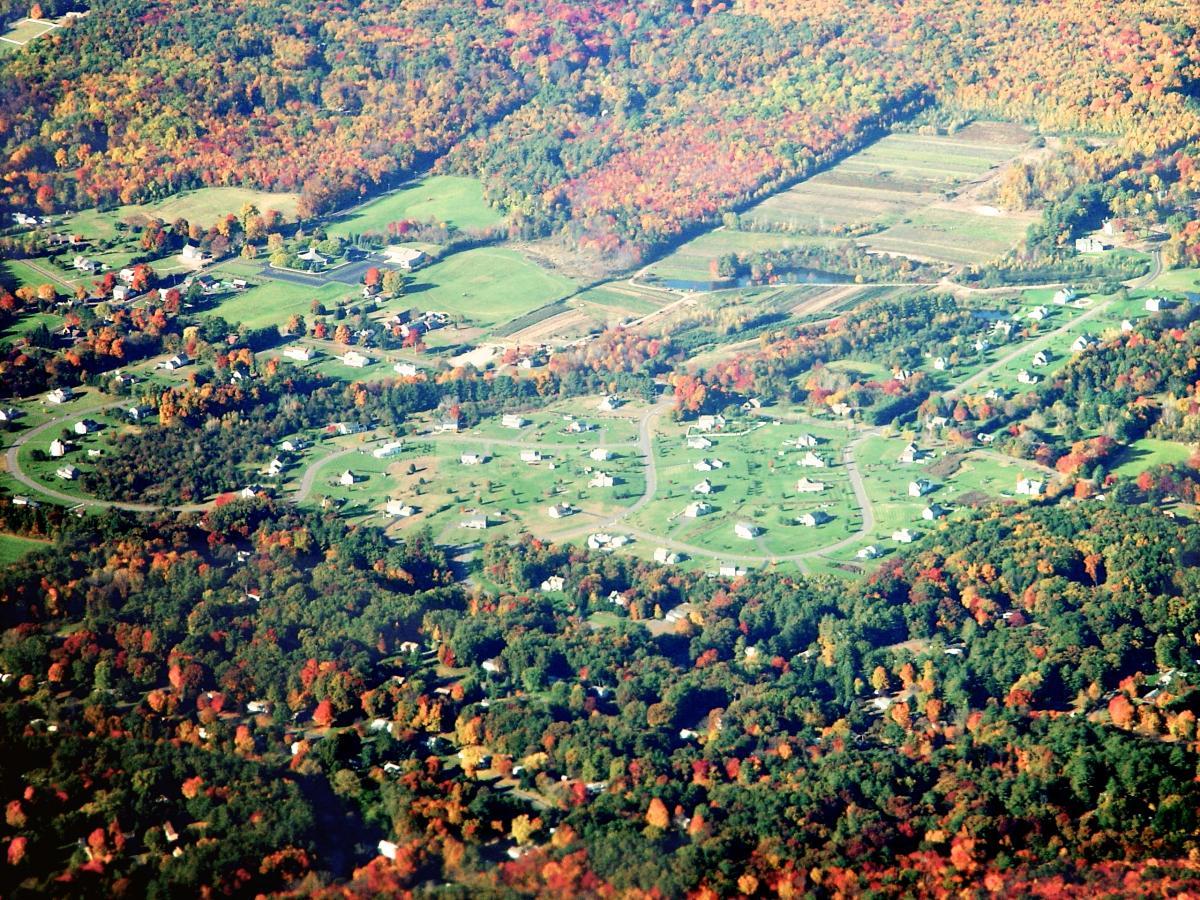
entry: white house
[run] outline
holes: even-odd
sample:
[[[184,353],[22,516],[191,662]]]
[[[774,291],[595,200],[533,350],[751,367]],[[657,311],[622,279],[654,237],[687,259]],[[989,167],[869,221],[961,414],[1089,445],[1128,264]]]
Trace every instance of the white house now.
[[[698,430],[706,432],[722,429],[725,425],[725,418],[720,415],[701,415],[697,420],[696,426]]]
[[[1120,329],[1122,333],[1128,333],[1132,331],[1135,327],[1132,321],[1125,319],[1120,323]]]
[[[386,442],[373,450],[372,453],[373,457],[380,459],[390,458],[398,455],[402,452],[404,444],[402,440],[399,439]]]
[[[1026,370],[1022,369],[1017,376],[1017,381],[1021,384],[1032,386],[1037,384],[1040,380],[1040,376],[1034,375]]]
[[[394,371],[399,375],[406,377],[412,377],[417,375],[418,369],[416,365],[408,362],[398,362],[393,367]]]
[[[530,464],[534,464],[542,461],[543,457],[539,450],[522,450],[520,453],[520,461]]]
[[[398,845],[390,841],[381,839],[378,843],[377,847],[377,851],[379,855],[393,861],[397,858]]]
[[[481,454],[473,453],[463,453],[460,457],[460,464],[466,466],[473,466],[482,464],[485,458]]]
[[[822,510],[816,510],[804,514],[799,517],[798,522],[802,525],[808,527],[817,527],[831,521],[831,517]]]
[[[602,472],[597,472],[588,483],[588,487],[603,488],[612,488],[615,484],[615,478],[610,474]]]
[[[315,351],[307,346],[300,345],[286,348],[283,352],[283,356],[298,362],[307,362],[313,359],[315,355]]]
[[[741,404],[741,408],[743,411],[750,412],[762,408],[763,404],[761,399],[757,397],[752,397]]]
[[[1081,253],[1099,253],[1106,252],[1113,249],[1113,244],[1096,236],[1084,236],[1075,240],[1075,249]]]
[[[735,565],[723,564],[718,567],[718,575],[721,577],[728,577],[732,578],[741,577],[746,574],[746,570]]]
[[[893,532],[891,536],[892,540],[903,544],[911,543],[916,539],[918,535],[907,528],[903,528]]]
[[[1158,312],[1168,310],[1175,307],[1174,301],[1164,297],[1152,297],[1145,300],[1145,310],[1149,312]]]
[[[826,468],[828,464],[825,459],[810,450],[799,461],[799,465],[806,467]]]
[[[935,503],[925,508],[922,512],[922,518],[927,521],[933,521],[946,517],[947,511],[942,507]]]
[[[53,458],[59,458],[65,456],[67,449],[66,445],[61,439],[54,439],[49,446],[49,455]]]
[[[713,447],[712,441],[702,435],[689,435],[686,440],[686,444],[689,449],[704,450]]]
[[[925,453],[914,444],[910,442],[902,451],[898,458],[898,462],[902,464],[909,464],[917,462],[925,458]]]
[[[1035,354],[1032,360],[1032,365],[1036,367],[1042,367],[1048,364],[1049,360],[1049,356],[1045,350],[1042,350]]]
[[[943,356],[939,356],[934,359],[933,366],[935,370],[944,371],[948,368],[949,362],[947,357]]]
[[[175,371],[189,364],[191,360],[186,353],[181,353],[173,356],[165,361],[159,362],[156,366],[157,369],[168,371]]]
[[[1031,321],[1039,322],[1044,320],[1049,317],[1050,313],[1049,308],[1043,305],[1038,305],[1035,309],[1028,313],[1027,318]]]
[[[119,303],[127,301],[130,297],[132,293],[131,288],[126,285],[117,285],[113,287],[112,294],[112,300]]]
[[[598,447],[591,450],[589,454],[591,460],[601,462],[608,461],[612,455],[610,453],[606,448]]]
[[[819,439],[815,436],[808,433],[804,433],[795,438],[793,442],[797,448],[816,448],[819,443]]]
[[[415,508],[401,500],[397,499],[390,499],[385,505],[385,515],[392,518],[408,518],[414,515],[416,511]]]
[[[550,506],[547,510],[547,515],[553,519],[560,519],[572,515],[575,511],[571,504],[563,502]]]
[[[706,495],[711,494],[713,489],[712,484],[706,479],[704,479],[695,485],[692,490],[693,492]]]
[[[285,465],[281,459],[277,456],[269,463],[265,470],[265,473],[270,476],[277,476],[283,472],[285,468]]]
[[[14,421],[21,416],[21,411],[14,407],[9,407],[5,408],[0,408],[0,423],[6,423]]]
[[[357,480],[357,476],[354,475],[352,471],[348,469],[343,472],[339,477],[339,484],[342,486],[351,486],[355,484]]]
[[[486,515],[482,516],[477,516],[461,521],[459,526],[462,528],[477,530],[484,530],[488,528],[490,524],[488,517]]]
[[[679,554],[671,551],[664,547],[659,547],[654,550],[653,559],[655,563],[665,565],[676,565],[680,560]]]
[[[703,501],[697,501],[686,505],[683,513],[684,517],[693,519],[701,517],[708,514],[712,511],[712,507],[707,503]]]
[[[546,592],[563,591],[565,588],[565,580],[562,576],[554,575],[544,580],[539,587],[541,591]]]
[[[569,434],[579,434],[592,430],[593,426],[589,423],[576,419],[572,419],[566,427],[565,432]]]
[[[1063,306],[1076,299],[1077,295],[1075,291],[1069,287],[1058,290],[1053,296],[1052,303],[1056,305]]]
[[[510,414],[506,414],[502,416],[501,425],[505,428],[517,430],[524,428],[528,423],[521,415]]]
[[[824,491],[827,488],[825,483],[808,479],[807,477],[800,478],[795,486],[798,493],[815,493]]]
[[[56,405],[63,404],[74,397],[74,393],[72,389],[68,387],[66,388],[57,388],[49,392],[46,398],[49,403]]]
[[[1016,494],[1034,497],[1040,496],[1043,491],[1044,485],[1043,481],[1025,478],[1020,478],[1017,483],[1016,490]]]
[[[301,438],[285,439],[280,445],[280,449],[288,453],[298,453],[305,449],[307,445]]]
[[[354,350],[350,350],[339,359],[345,365],[350,367],[361,368],[368,366],[372,362],[371,358]]]
[[[622,404],[622,400],[618,397],[614,395],[608,395],[599,402],[597,408],[601,411],[613,411],[619,408]]]
[[[922,497],[929,493],[933,488],[933,484],[925,479],[917,479],[909,483],[908,488],[908,494],[912,497]]]
[[[718,459],[702,459],[694,463],[693,467],[695,471],[706,472],[724,468],[725,463]]]
[[[856,557],[860,559],[876,559],[881,555],[881,551],[874,545],[869,545],[862,548],[856,553]]]
[[[72,480],[76,479],[79,473],[78,469],[71,465],[64,465],[56,470],[56,474],[58,478],[66,480]]]
[[[213,261],[212,255],[205,255],[200,248],[189,243],[184,246],[179,255],[181,261],[185,266],[198,267],[203,266]]]
[[[1083,352],[1093,347],[1096,343],[1095,338],[1088,334],[1084,333],[1076,337],[1075,341],[1071,345],[1072,352]]]
[[[757,526],[749,523],[739,522],[734,525],[734,532],[737,537],[744,540],[752,540],[756,538],[759,532]]]

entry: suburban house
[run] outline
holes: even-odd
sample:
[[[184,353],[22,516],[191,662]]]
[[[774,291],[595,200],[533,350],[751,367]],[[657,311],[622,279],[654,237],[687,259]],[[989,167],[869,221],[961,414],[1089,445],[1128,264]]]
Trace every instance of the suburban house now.
[[[824,491],[826,488],[826,484],[822,482],[811,480],[807,477],[803,477],[796,483],[796,491],[800,493],[815,493]]]
[[[807,527],[817,527],[833,520],[827,513],[822,510],[816,510],[799,516],[798,522]]]
[[[283,461],[277,456],[268,464],[265,470],[265,474],[272,476],[278,476],[284,471],[286,467]]]
[[[72,267],[78,271],[85,274],[95,274],[98,270],[100,265],[96,261],[81,255],[77,255],[73,260]]]
[[[721,564],[718,568],[718,577],[724,577],[735,578],[745,576],[746,570],[735,565],[727,564]]]
[[[212,262],[213,260],[212,256],[204,254],[200,248],[189,243],[184,246],[179,255],[180,260],[185,266],[200,267]]]
[[[1076,239],[1075,244],[1076,251],[1082,253],[1096,253],[1105,252],[1113,249],[1114,245],[1110,242],[1096,236],[1087,236]]]
[[[315,357],[316,353],[313,349],[307,346],[299,345],[286,348],[283,352],[283,356],[298,362],[306,362],[310,361]]]
[[[1072,352],[1083,352],[1090,349],[1095,346],[1097,342],[1095,338],[1087,333],[1084,333],[1079,335],[1071,345]]]
[[[856,557],[860,559],[876,559],[881,555],[881,551],[874,545],[869,545],[862,548],[856,553]]]
[[[564,430],[569,434],[579,434],[592,430],[593,426],[589,423],[576,419],[572,419]]]
[[[1037,384],[1040,380],[1040,376],[1034,375],[1026,370],[1022,369],[1017,376],[1017,381],[1021,384],[1032,386]]]
[[[816,448],[819,443],[819,439],[812,434],[806,433],[800,435],[794,439],[793,443],[798,448]]]
[[[407,518],[413,516],[416,512],[415,508],[401,500],[395,499],[391,499],[385,505],[385,515],[391,518]]]
[[[757,397],[752,397],[741,404],[741,409],[746,412],[750,412],[754,410],[761,409],[763,404],[761,399]]]
[[[573,514],[575,510],[569,503],[560,503],[550,506],[547,510],[547,515],[553,519],[558,519],[567,517]]]
[[[602,472],[597,472],[588,483],[588,487],[603,488],[612,488],[615,484],[615,479],[612,475]]]
[[[280,449],[288,453],[296,453],[300,452],[306,448],[305,442],[298,438],[293,439],[287,439],[280,443]]]
[[[908,488],[908,494],[912,497],[920,497],[924,496],[933,490],[933,484],[929,481],[925,479],[918,479],[909,483]]]
[[[73,425],[73,430],[75,434],[83,436],[98,430],[98,425],[95,421],[88,419],[83,419]]]
[[[1042,350],[1035,354],[1032,360],[1032,365],[1036,367],[1042,367],[1048,364],[1049,360],[1049,356],[1045,350]]]
[[[914,444],[910,442],[902,451],[898,458],[898,462],[902,464],[910,464],[921,461],[925,458],[925,453]]]
[[[14,421],[21,415],[21,411],[14,407],[9,407],[5,408],[0,408],[0,423],[6,423]]]
[[[372,360],[371,358],[354,350],[350,350],[339,359],[346,366],[357,368],[363,368],[371,364]]]
[[[119,303],[127,301],[132,294],[131,288],[126,285],[115,285],[112,291],[112,300]]]
[[[1034,321],[1038,322],[1043,321],[1050,316],[1050,309],[1043,305],[1040,305],[1030,312],[1027,317],[1030,321]]]
[[[404,362],[398,362],[393,367],[394,371],[399,375],[407,377],[412,377],[418,375],[418,369],[415,364]]]
[[[355,484],[357,480],[357,476],[354,475],[351,470],[345,470],[339,477],[338,483],[342,486],[351,486]]]
[[[141,421],[151,415],[152,410],[144,406],[136,405],[129,407],[126,411],[127,417],[132,421],[136,422]]]
[[[922,518],[927,521],[934,521],[943,518],[947,515],[947,510],[936,503],[928,506],[922,511]]]
[[[1016,488],[1016,494],[1034,497],[1040,496],[1043,491],[1044,485],[1043,481],[1025,478],[1018,480]]]
[[[712,485],[706,478],[693,487],[692,492],[707,495],[711,493],[713,489]]]
[[[737,537],[744,540],[753,540],[758,536],[759,532],[757,526],[749,523],[739,522],[734,525],[734,532]]]
[[[935,370],[942,371],[946,370],[949,364],[948,358],[944,356],[939,356],[934,359],[933,366]]]
[[[1077,298],[1077,293],[1071,288],[1067,287],[1059,290],[1053,295],[1052,303],[1061,306],[1066,305]]]
[[[501,421],[502,427],[510,429],[520,429],[525,427],[528,423],[523,417],[513,414],[504,414]]]
[[[712,511],[711,505],[702,501],[698,501],[688,504],[685,508],[683,512],[684,517],[694,519],[706,515]]]
[[[403,449],[403,441],[398,439],[386,442],[373,450],[372,453],[373,457],[380,459],[390,458],[399,455]]]

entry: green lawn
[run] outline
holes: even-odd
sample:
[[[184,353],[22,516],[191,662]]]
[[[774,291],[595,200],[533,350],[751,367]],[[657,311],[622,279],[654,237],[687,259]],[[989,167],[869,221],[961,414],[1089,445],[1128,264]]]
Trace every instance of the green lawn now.
[[[1121,476],[1133,477],[1150,468],[1163,463],[1184,463],[1193,455],[1194,449],[1185,444],[1160,439],[1142,438],[1132,443],[1122,451],[1119,457],[1119,463],[1112,471]]]
[[[282,324],[295,312],[310,318],[312,300],[319,300],[328,308],[333,308],[339,299],[360,294],[357,287],[331,282],[316,288],[284,281],[263,280],[260,284],[224,299],[209,312],[220,316],[231,322],[239,322],[250,327],[262,327],[274,324]],[[244,274],[224,265],[218,276],[240,276]]]
[[[326,229],[330,234],[344,236],[352,233],[385,232],[389,223],[402,220],[429,221],[451,224],[460,229],[480,228],[498,224],[504,218],[484,201],[482,183],[471,177],[442,175],[430,177],[387,194],[366,204],[349,215],[330,223]]]
[[[53,30],[53,24],[45,20],[34,20],[26,18],[15,23],[2,35],[10,41],[23,45]]]
[[[779,249],[804,244],[822,243],[819,238],[792,236],[766,232],[737,231],[722,228],[704,233],[682,245],[649,267],[648,274],[665,279],[676,279],[706,281],[712,278],[710,263],[719,257],[731,253],[737,254]]]
[[[48,542],[35,540],[11,534],[0,534],[0,565],[7,565],[16,561],[37,550],[44,549],[50,546]]]
[[[45,276],[23,263],[15,260],[2,260],[0,264],[0,284],[13,291],[22,286],[36,287],[46,283],[55,283]],[[51,264],[47,264],[46,268],[52,268]],[[61,291],[61,285],[56,285]]]
[[[455,254],[417,273],[403,298],[403,303],[424,310],[436,310],[461,315],[475,324],[489,326],[503,322],[573,293],[577,287],[570,280],[541,268],[512,250],[500,248],[479,248]]]
[[[1162,290],[1189,292],[1195,292],[1200,291],[1200,268],[1182,268],[1164,271],[1153,283],[1153,287]]]
[[[262,213],[275,209],[288,219],[295,219],[299,194],[270,192],[238,187],[209,187],[180,193],[164,200],[118,207],[107,211],[85,210],[68,217],[64,222],[64,229],[91,239],[110,239],[117,234],[116,223],[131,217],[156,217],[170,224],[180,217],[208,227],[227,214],[239,214],[244,203],[253,203]]]

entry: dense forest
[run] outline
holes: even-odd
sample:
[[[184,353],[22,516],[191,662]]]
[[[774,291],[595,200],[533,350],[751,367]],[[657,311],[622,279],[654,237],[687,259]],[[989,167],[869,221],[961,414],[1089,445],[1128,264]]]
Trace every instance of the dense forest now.
[[[458,2],[454,3],[326,2],[236,5],[98,0],[88,16],[0,62],[0,74],[8,84],[0,114],[3,200],[14,207],[53,211],[161,198],[190,186],[240,184],[303,193],[303,214],[326,213],[429,166],[479,175],[519,236],[557,230],[577,244],[633,261],[653,247],[812,172],[935,102],[967,112],[1036,122],[1045,129],[1116,137],[1088,154],[1086,168],[1107,179],[1161,155],[1195,147],[1200,119],[1189,102],[1199,53],[1195,5],[1184,2],[1024,3],[972,0],[948,13],[940,2],[846,4],[750,0],[729,4]],[[1164,184],[1193,191],[1189,170],[1157,173]],[[1175,224],[1183,253],[1194,242],[1183,221]]]

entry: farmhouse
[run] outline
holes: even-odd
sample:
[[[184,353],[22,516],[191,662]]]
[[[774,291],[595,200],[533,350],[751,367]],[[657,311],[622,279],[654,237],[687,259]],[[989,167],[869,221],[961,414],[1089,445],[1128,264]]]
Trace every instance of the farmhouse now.
[[[64,465],[56,470],[57,477],[64,480],[75,480],[79,473],[78,469],[71,465]]]
[[[129,407],[126,411],[127,417],[132,421],[137,422],[142,420],[151,414],[152,410],[146,407],[136,405]]]
[[[1152,297],[1145,300],[1145,310],[1149,312],[1156,312],[1165,311],[1174,308],[1176,304],[1173,300],[1163,297]]]
[[[687,449],[704,450],[713,447],[712,441],[702,435],[689,435],[686,440]]]
[[[1120,329],[1122,333],[1127,333],[1132,332],[1135,326],[1131,320],[1125,319],[1120,324]]]
[[[338,483],[342,486],[351,486],[355,484],[357,480],[357,476],[354,475],[351,470],[346,470],[339,476]]]
[[[811,480],[807,477],[803,477],[796,483],[796,491],[800,493],[815,493],[824,491],[826,488],[826,484],[822,482]]]
[[[720,415],[703,415],[698,418],[696,426],[699,431],[709,432],[724,428],[726,421],[724,417]]]
[[[806,433],[800,435],[794,439],[793,443],[798,448],[816,448],[819,443],[819,439],[812,434]]]
[[[599,411],[611,412],[619,408],[624,403],[620,398],[614,395],[608,395],[599,402],[597,407]]]
[[[693,519],[701,517],[708,514],[712,511],[711,505],[703,501],[699,501],[688,504],[685,508],[683,513],[684,517]]]
[[[412,377],[417,375],[418,369],[415,364],[404,362],[398,362],[393,366],[393,370],[399,375],[406,377]]]
[[[746,412],[750,412],[762,408],[763,404],[762,400],[757,397],[752,397],[741,404],[741,409]]]
[[[502,416],[501,425],[505,428],[517,430],[524,428],[528,423],[523,417],[513,414],[506,414]]]
[[[387,442],[376,448],[372,452],[373,457],[379,459],[391,458],[400,454],[403,449],[403,441],[399,440],[393,440]]]
[[[1035,385],[1040,381],[1040,376],[1034,375],[1023,369],[1017,374],[1017,381],[1021,384],[1030,386]]]
[[[856,557],[860,559],[875,559],[882,555],[880,550],[874,545],[869,545],[862,548],[856,553]]]
[[[180,262],[186,266],[195,267],[200,267],[211,263],[213,260],[212,256],[204,253],[200,248],[189,243],[184,246],[179,254]]]
[[[798,522],[802,525],[808,527],[817,527],[826,523],[832,520],[830,516],[822,510],[816,510],[799,516]]]
[[[610,452],[606,448],[598,447],[590,450],[589,457],[594,461],[603,462],[609,460],[611,456]]]
[[[1062,306],[1066,305],[1078,297],[1076,293],[1072,288],[1067,287],[1059,290],[1053,295],[1052,303],[1056,305]]]
[[[463,453],[460,457],[460,463],[464,466],[474,466],[482,464],[486,459],[483,455],[475,453]]]
[[[541,591],[546,592],[563,591],[565,588],[565,580],[562,576],[554,575],[545,579],[540,586]]]
[[[912,543],[918,536],[918,534],[906,528],[892,532],[891,539],[903,544]]]
[[[1040,305],[1030,312],[1027,317],[1031,321],[1039,322],[1044,320],[1049,317],[1051,311],[1045,305]]]
[[[612,488],[615,484],[615,479],[612,475],[602,472],[597,472],[588,483],[588,487],[603,488]]]
[[[908,494],[912,497],[920,497],[924,496],[933,490],[933,484],[929,481],[925,479],[918,479],[909,483],[908,488]]]
[[[1025,478],[1020,478],[1017,483],[1016,490],[1016,494],[1034,497],[1040,496],[1043,492],[1044,484],[1042,481]]]
[[[567,517],[571,515],[575,512],[574,508],[569,504],[564,502],[550,506],[547,510],[547,515],[553,519],[559,519]]]
[[[587,432],[593,429],[594,425],[577,419],[572,419],[564,429],[565,433],[570,434],[579,434]]]
[[[1082,253],[1099,253],[1108,251],[1112,249],[1114,245],[1110,242],[1096,236],[1087,236],[1076,239],[1075,244],[1076,251]]]
[[[679,554],[671,551],[664,547],[659,547],[654,550],[653,559],[655,563],[666,565],[675,565],[679,563],[681,558]]]
[[[78,255],[73,259],[72,267],[81,272],[87,274],[94,274],[99,268],[99,263],[82,255]]]
[[[799,465],[806,467],[826,468],[828,464],[825,459],[809,450],[798,462]]]
[[[759,532],[757,526],[749,523],[739,522],[734,525],[734,532],[737,537],[744,540],[753,540],[758,536]]]
[[[944,371],[948,368],[949,362],[947,357],[943,356],[939,356],[934,359],[933,366],[935,370]]]
[[[371,364],[373,360],[369,357],[354,350],[350,350],[339,359],[346,366],[357,368],[363,368]]]
[[[442,432],[457,433],[461,428],[461,420],[458,415],[446,414],[440,421],[437,427],[437,431]]]
[[[520,452],[520,461],[530,464],[534,464],[542,461],[544,456],[537,450],[524,450]]]
[[[64,388],[57,388],[49,392],[46,398],[47,402],[56,405],[60,405],[75,397],[72,388],[66,387]]]
[[[1049,358],[1047,351],[1042,350],[1035,354],[1032,360],[1032,365],[1036,367],[1042,367],[1048,364]]]
[[[266,475],[276,476],[282,473],[285,469],[285,465],[281,459],[277,455],[268,465],[265,470]]]
[[[182,353],[173,356],[166,360],[157,364],[156,368],[161,370],[170,371],[175,371],[189,364],[191,360],[186,353]]]
[[[130,297],[132,293],[131,288],[126,285],[115,285],[112,291],[112,301],[119,303],[127,301]]]
[[[401,500],[397,499],[387,500],[385,507],[385,515],[391,518],[407,518],[413,516],[416,512],[415,508]]]
[[[902,464],[909,464],[921,461],[926,457],[925,452],[918,448],[915,444],[910,442],[902,451],[898,457],[898,462]]]
[[[284,356],[298,362],[307,362],[313,359],[316,353],[312,348],[305,346],[293,346],[286,348],[283,352]]]
[[[467,519],[460,522],[460,527],[465,529],[482,530],[486,529],[491,525],[487,515],[482,516],[475,516]]]
[[[947,515],[947,510],[936,503],[925,508],[922,512],[922,518],[927,521],[934,521],[943,518]]]
[[[1083,352],[1088,350],[1095,346],[1097,342],[1095,338],[1087,333],[1084,333],[1079,335],[1071,345],[1072,352]]]
[[[707,495],[712,492],[713,488],[712,484],[706,478],[693,487],[692,492]]]

